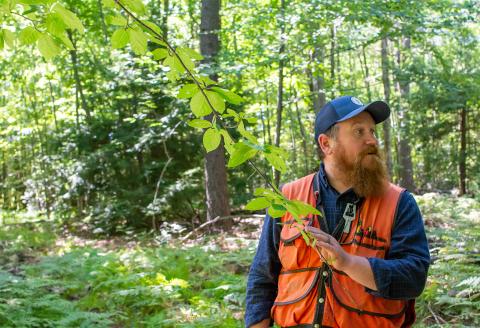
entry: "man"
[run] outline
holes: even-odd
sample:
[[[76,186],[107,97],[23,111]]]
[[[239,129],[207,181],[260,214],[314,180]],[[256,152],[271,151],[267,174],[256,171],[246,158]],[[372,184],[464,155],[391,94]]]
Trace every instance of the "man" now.
[[[425,285],[430,258],[421,215],[413,196],[401,188],[389,183],[385,165],[378,148],[378,143],[375,133],[375,125],[387,119],[391,111],[386,103],[379,101],[364,105],[355,97],[343,96],[329,102],[317,114],[315,124],[315,138],[321,152],[322,163],[318,172],[285,185],[281,190],[287,198],[305,201],[318,208],[324,215],[303,218],[303,225],[296,223],[288,213],[281,218],[266,217],[256,254],[248,276],[245,322],[247,327],[269,327],[274,320],[280,327],[410,327],[415,320],[414,301],[421,293]],[[316,238],[316,248],[309,246],[304,242],[301,229]]]

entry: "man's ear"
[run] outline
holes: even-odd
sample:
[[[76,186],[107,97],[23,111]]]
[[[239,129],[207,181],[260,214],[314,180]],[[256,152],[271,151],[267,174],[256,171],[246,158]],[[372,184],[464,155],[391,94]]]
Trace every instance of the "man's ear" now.
[[[325,155],[329,155],[333,152],[332,151],[334,144],[334,140],[326,135],[324,134],[320,134],[317,141],[322,151]]]

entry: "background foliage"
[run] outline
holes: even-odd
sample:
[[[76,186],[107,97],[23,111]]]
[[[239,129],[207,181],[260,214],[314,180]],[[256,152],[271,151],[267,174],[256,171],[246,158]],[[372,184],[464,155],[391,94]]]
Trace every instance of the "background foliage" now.
[[[267,188],[268,180],[283,183],[318,169],[319,162],[313,136],[314,114],[328,99],[351,93],[366,102],[385,98],[392,107],[391,119],[377,129],[380,141],[387,154],[392,180],[423,196],[418,199],[425,215],[434,261],[427,289],[419,302],[420,324],[479,324],[478,311],[479,282],[476,221],[480,186],[479,145],[480,99],[479,7],[476,0],[381,1],[281,0],[221,1],[220,51],[214,59],[201,56],[202,19],[206,14],[198,0],[156,1],[124,0],[124,11],[112,0],[0,0],[0,225],[0,322],[2,326],[206,326],[239,326],[243,307],[245,276],[254,248],[253,238],[239,251],[223,246],[228,237],[220,235],[219,240],[202,240],[191,247],[168,243],[180,231],[197,227],[207,219],[205,155],[224,143],[227,155],[229,206],[234,214],[270,207],[270,212],[307,211],[298,204],[287,204]],[[134,20],[125,10],[144,20],[146,27]],[[444,193],[467,196],[457,198]],[[230,137],[239,142],[233,147]]]

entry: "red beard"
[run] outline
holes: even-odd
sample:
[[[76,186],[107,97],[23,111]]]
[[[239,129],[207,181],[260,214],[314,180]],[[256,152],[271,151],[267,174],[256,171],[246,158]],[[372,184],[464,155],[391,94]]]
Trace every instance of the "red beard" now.
[[[346,174],[349,184],[351,184],[355,193],[361,197],[374,197],[383,195],[387,188],[389,179],[384,159],[383,153],[375,146],[370,146],[359,154],[355,159],[353,165],[347,161],[345,150],[343,146],[339,145],[341,147],[336,163]]]

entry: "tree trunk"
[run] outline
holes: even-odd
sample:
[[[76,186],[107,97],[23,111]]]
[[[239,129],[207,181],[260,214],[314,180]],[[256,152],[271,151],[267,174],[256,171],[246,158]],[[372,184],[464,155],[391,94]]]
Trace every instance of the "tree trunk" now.
[[[381,53],[382,73],[382,77],[384,93],[384,97],[387,104],[390,104],[390,85],[389,72],[388,49],[388,40],[385,36],[381,42]],[[391,120],[389,117],[383,124],[384,148],[386,158],[386,162],[388,171],[390,177],[392,177],[392,165],[391,142],[390,140],[391,136]]]
[[[364,80],[367,91],[368,102],[371,102],[372,100],[370,85],[370,81],[369,70],[366,55],[365,47],[363,47],[362,50],[363,61],[364,70]],[[360,61],[361,62],[362,64],[362,61]]]
[[[223,141],[216,150],[206,153],[205,158],[205,182],[206,192],[207,220],[212,220],[219,216],[226,216],[230,215],[229,198],[227,184],[227,176],[224,146]],[[201,15],[200,38],[200,47],[201,53],[204,57],[203,63],[214,67],[214,59],[220,49],[220,43],[218,34],[220,30],[220,0],[202,0]],[[222,223],[227,228],[232,226],[232,221],[227,220]],[[210,77],[213,81],[219,79],[215,70]],[[212,121],[213,114],[206,118]]]
[[[299,109],[298,102],[297,93],[295,89],[293,89],[295,100],[296,117],[298,123],[302,141],[302,146],[304,161],[304,166],[303,175],[308,175],[309,171],[309,157],[307,143],[308,137],[305,132],[304,125],[301,119],[301,114]]]
[[[411,149],[409,139],[409,118],[408,111],[409,85],[409,81],[402,76],[397,78],[398,89],[400,93],[398,112],[398,124],[400,128],[398,139],[399,175],[399,184],[403,187],[410,191],[415,191],[415,186],[413,176],[413,166],[411,156]],[[411,48],[411,42],[409,37],[405,37],[402,42],[402,47],[407,54]],[[397,54],[397,62],[399,69],[402,69],[404,61],[402,57],[400,48],[399,46]]]
[[[331,28],[331,43],[330,64],[330,72],[331,92],[331,99],[334,99],[335,95],[335,87],[334,89],[335,83],[335,61],[336,41],[336,28],[334,24],[335,23],[332,23]]]
[[[459,179],[460,179],[459,183],[460,195],[466,194],[466,158],[467,152],[466,148],[467,146],[466,142],[467,128],[467,111],[465,107],[463,107],[460,112],[460,143],[459,166]]]
[[[315,47],[311,55],[311,68],[306,72],[309,77],[310,82],[309,86],[312,97],[313,108],[316,115],[326,103],[325,84],[323,70],[319,69],[318,68],[323,61],[323,51],[321,45]]]
[[[87,105],[85,97],[83,93],[83,90],[80,78],[79,76],[78,63],[76,47],[75,43],[72,36],[71,32],[67,31],[69,39],[74,45],[75,49],[74,50],[70,50],[71,59],[74,72],[74,76],[76,88],[76,93],[77,91],[80,98],[82,108],[85,112],[87,120],[87,122],[91,122],[91,117],[89,109]]]
[[[163,0],[163,6],[162,25],[162,33],[165,40],[168,40],[168,17],[170,14],[169,0]]]
[[[284,69],[285,61],[283,57],[285,52],[285,0],[281,0],[280,17],[281,20],[280,25],[280,40],[279,57],[278,80],[277,104],[276,123],[276,127],[275,146],[280,147],[281,127],[282,123],[283,101],[283,89]],[[275,185],[278,186],[280,181],[280,171],[275,170],[274,181]]]
[[[265,84],[266,102],[266,118],[268,142],[270,144],[272,144],[271,128],[270,119],[271,118],[269,106],[270,106],[269,97],[268,83]]]
[[[101,0],[97,0],[98,7],[100,18],[102,29],[104,40],[104,44],[107,44],[108,42],[108,35],[104,17],[102,2]]]

